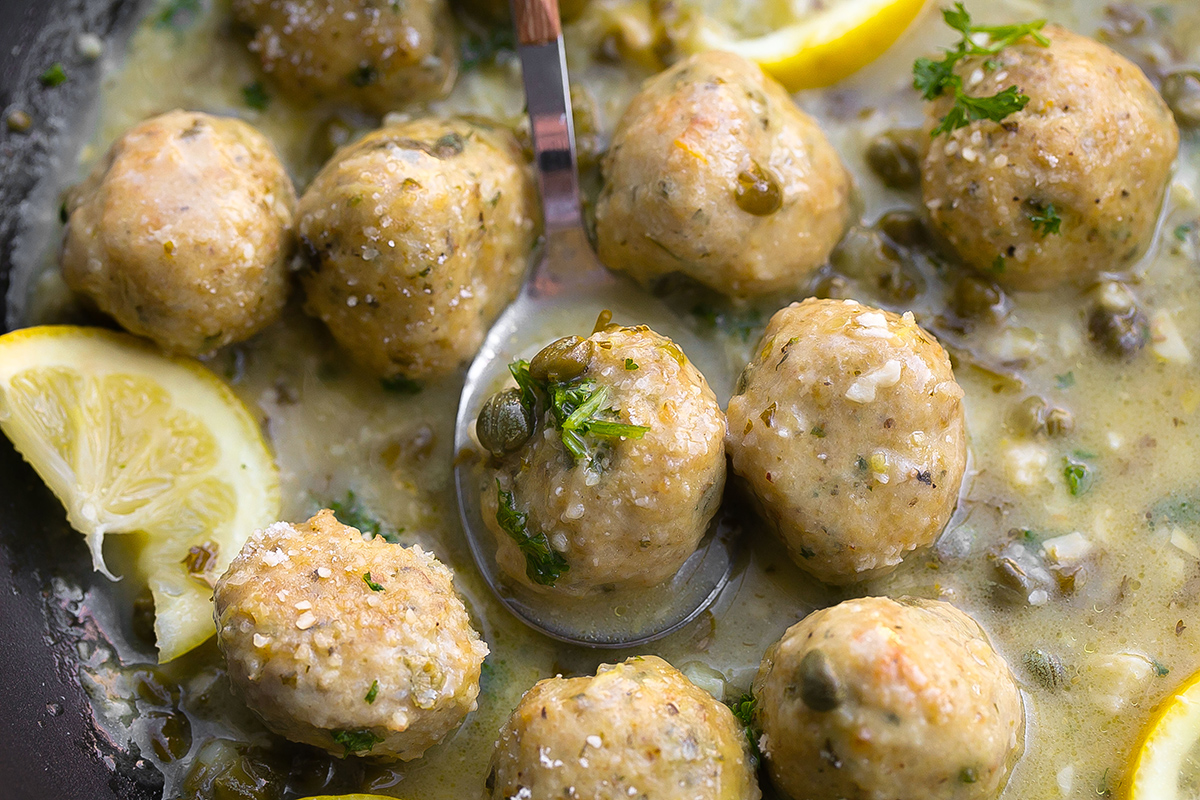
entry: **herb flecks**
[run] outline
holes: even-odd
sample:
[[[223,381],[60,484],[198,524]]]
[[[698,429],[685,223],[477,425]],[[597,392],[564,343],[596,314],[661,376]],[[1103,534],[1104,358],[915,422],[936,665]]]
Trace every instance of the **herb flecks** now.
[[[960,41],[939,60],[919,58],[913,64],[913,86],[927,100],[933,100],[948,92],[952,94],[954,102],[950,110],[931,131],[932,137],[964,127],[974,121],[986,119],[998,122],[1028,105],[1029,97],[1021,93],[1017,85],[1010,86],[990,96],[974,97],[964,91],[961,77],[953,70],[962,59],[974,56],[991,57],[1023,38],[1029,37],[1044,48],[1051,43],[1040,31],[1047,22],[1043,19],[1021,24],[994,26],[975,25],[961,2],[956,2],[954,9],[942,10],[945,23],[962,34]]]
[[[750,753],[751,761],[750,765],[751,769],[756,769],[761,760],[762,755],[758,743],[760,734],[754,719],[755,712],[757,707],[757,699],[747,692],[729,706],[735,717],[745,730]]]
[[[371,751],[375,745],[383,741],[383,737],[379,736],[367,729],[355,730],[343,730],[339,729],[330,731],[331,738],[344,748],[344,756],[349,756],[358,753]]]
[[[569,565],[563,556],[551,547],[548,537],[542,531],[532,535],[527,528],[527,515],[516,509],[512,492],[503,490],[497,480],[498,504],[496,520],[502,530],[512,538],[526,559],[526,573],[530,580],[539,585],[553,586],[562,573],[569,571]]]
[[[1090,489],[1093,478],[1091,469],[1087,464],[1072,457],[1064,457],[1063,473],[1069,493],[1073,496],[1079,496],[1085,493]]]
[[[55,62],[41,74],[38,79],[42,86],[49,88],[54,88],[66,82],[69,79],[61,62]]]
[[[333,501],[328,504],[328,508],[333,512],[338,521],[345,525],[356,528],[362,533],[373,537],[380,536],[390,543],[400,543],[399,533],[403,532],[403,528],[392,530],[388,529],[377,519],[372,516],[367,509],[363,507],[354,491],[350,490],[342,501]]]
[[[370,688],[364,698],[365,702],[369,704],[373,704],[377,697],[380,687],[377,679],[373,681],[373,682]]]
[[[243,101],[247,106],[256,110],[263,111],[268,107],[270,101],[270,97],[261,81],[254,81],[244,86],[241,90]]]
[[[369,571],[362,576],[364,581],[373,592],[380,592],[384,591],[385,587],[373,579]]]
[[[1060,234],[1060,230],[1062,221],[1053,203],[1043,206],[1037,206],[1027,215],[1034,228],[1038,231],[1042,238],[1052,234]]]

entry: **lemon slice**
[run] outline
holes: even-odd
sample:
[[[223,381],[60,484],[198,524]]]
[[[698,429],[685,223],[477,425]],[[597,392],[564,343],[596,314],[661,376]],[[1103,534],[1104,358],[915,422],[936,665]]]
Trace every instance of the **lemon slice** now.
[[[220,576],[251,532],[280,518],[279,475],[253,416],[227,386],[197,362],[162,355],[151,346],[129,336],[98,329],[46,325],[0,335],[0,427],[64,505],[71,526],[85,535],[96,569],[113,578],[104,562],[102,548],[105,534],[140,533],[145,540],[138,557],[138,569],[147,578],[156,607],[155,628],[160,662],[169,661],[202,643],[214,632],[210,583]]]
[[[1200,673],[1196,673],[1162,704],[1152,720],[1133,764],[1129,800],[1194,800],[1200,797],[1200,752],[1196,747],[1200,742]]]
[[[828,2],[811,2],[808,7],[780,0],[774,4],[765,4],[762,12],[741,18],[769,20],[766,31],[750,27],[744,22],[728,22],[734,9],[709,8],[693,16],[691,26],[680,43],[684,50],[691,52],[714,49],[732,52],[757,63],[791,91],[827,86],[842,80],[877,58],[894,43],[920,13],[927,0],[832,0]]]

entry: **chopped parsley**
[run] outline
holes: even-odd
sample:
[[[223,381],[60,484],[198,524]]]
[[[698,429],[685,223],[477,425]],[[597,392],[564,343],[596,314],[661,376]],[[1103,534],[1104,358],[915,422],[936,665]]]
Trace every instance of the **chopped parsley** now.
[[[400,543],[399,533],[403,532],[403,527],[395,530],[386,529],[384,525],[370,514],[360,503],[354,491],[348,490],[343,501],[335,501],[328,503],[328,507],[342,524],[354,527],[364,534],[368,534],[373,538],[379,536],[391,543]]]
[[[918,57],[913,66],[913,86],[927,100],[933,100],[949,91],[953,95],[954,105],[931,132],[933,137],[950,132],[977,120],[987,119],[998,122],[1025,107],[1030,100],[1014,84],[991,96],[973,97],[964,92],[961,77],[954,72],[955,66],[964,58],[974,56],[993,56],[1012,44],[1027,36],[1043,47],[1051,43],[1040,31],[1047,22],[1043,19],[1021,24],[993,26],[974,25],[962,2],[956,2],[954,8],[942,10],[945,23],[962,34],[960,41],[939,60]],[[995,68],[995,63],[989,59],[984,67]]]
[[[265,110],[268,106],[270,101],[270,97],[261,81],[255,81],[242,87],[241,91],[244,103],[249,107],[260,111]]]
[[[369,704],[373,704],[379,692],[379,684],[378,679],[374,680],[370,688],[364,698],[365,702]]]
[[[380,379],[381,386],[385,391],[398,394],[409,395],[420,393],[424,386],[419,382],[402,375],[398,375]],[[350,199],[349,204],[352,206],[362,202],[362,195],[356,195]]]
[[[1059,234],[1062,221],[1054,206],[1051,202],[1044,207],[1037,206],[1033,212],[1027,215],[1034,227],[1040,234],[1042,238],[1052,234]]]
[[[515,508],[513,494],[503,490],[497,481],[498,496],[499,500],[496,519],[501,529],[512,538],[526,559],[526,573],[530,580],[539,585],[552,586],[562,573],[569,571],[569,565],[563,556],[551,547],[547,536],[541,532],[530,534],[527,529],[527,515]]]
[[[384,586],[373,580],[369,571],[362,576],[364,581],[373,592],[379,592],[384,591]]]
[[[1151,660],[1151,664],[1155,672],[1158,677],[1164,677],[1169,674],[1170,670],[1169,668],[1157,660],[1152,658]]]
[[[735,335],[743,342],[749,342],[761,331],[765,324],[761,311],[755,308],[741,309],[731,308],[721,309],[706,303],[701,303],[694,306],[691,312],[705,328]]]
[[[825,438],[826,434],[823,426],[818,425],[813,427],[810,431],[810,435],[811,435],[817,438]]]
[[[616,421],[614,410],[609,404],[611,389],[596,385],[595,381],[577,378],[563,382],[537,380],[530,375],[528,362],[520,360],[510,364],[510,371],[521,393],[521,402],[530,415],[537,419],[538,404],[542,403],[551,411],[555,426],[560,432],[564,446],[578,460],[590,457],[586,436],[609,438],[623,437],[640,440],[650,428]]]
[[[483,31],[472,28],[467,28],[460,39],[460,62],[462,71],[466,72],[486,64],[494,62],[499,54],[506,51],[516,51],[516,42],[513,27],[509,25],[498,25]]]
[[[1093,475],[1089,466],[1068,456],[1064,458],[1064,464],[1063,475],[1067,482],[1068,490],[1072,496],[1079,496],[1085,493],[1090,489]]]
[[[61,62],[55,62],[40,75],[38,79],[42,86],[49,88],[54,88],[66,82],[68,77]]]
[[[1006,269],[1006,265],[1004,257],[1001,255],[997,255],[993,261],[991,268],[994,273],[1000,274],[1004,273]]]
[[[639,369],[639,365],[630,358],[626,358],[624,365],[626,370],[631,371]]]
[[[751,760],[750,767],[755,770],[761,761],[761,753],[758,742],[760,734],[754,721],[754,716],[757,706],[757,700],[749,693],[745,693],[729,706],[735,717],[744,729],[749,747]]]
[[[1173,231],[1173,235],[1177,240],[1182,242],[1185,241],[1193,229],[1193,225],[1184,223],[1186,224],[1181,224],[1175,227]]]
[[[1075,377],[1072,370],[1062,374],[1055,375],[1055,381],[1057,388],[1062,389],[1071,388],[1075,383]]]
[[[376,744],[383,741],[383,738],[366,729],[358,730],[343,730],[339,729],[330,731],[331,738],[344,748],[344,757],[357,753],[371,751]]]

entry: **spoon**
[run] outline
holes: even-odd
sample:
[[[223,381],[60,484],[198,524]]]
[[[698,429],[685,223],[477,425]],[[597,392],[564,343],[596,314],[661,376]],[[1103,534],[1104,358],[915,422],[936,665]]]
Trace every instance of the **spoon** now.
[[[558,641],[603,648],[633,647],[653,641],[685,626],[713,602],[729,578],[734,561],[735,531],[729,521],[718,516],[698,548],[672,579],[655,588],[593,595],[582,599],[537,594],[504,578],[495,560],[496,540],[481,518],[480,495],[484,482],[480,460],[460,456],[483,452],[474,435],[477,416],[488,397],[508,384],[508,363],[519,358],[529,358],[551,341],[569,334],[588,336],[601,310],[612,310],[614,320],[626,324],[645,324],[674,340],[706,377],[721,401],[728,400],[734,377],[716,348],[705,344],[674,312],[626,279],[613,276],[596,260],[583,227],[566,65],[557,0],[511,0],[530,120],[545,223],[544,247],[519,296],[495,322],[468,371],[460,400],[455,431],[455,480],[463,529],[477,566],[498,599],[521,620]]]

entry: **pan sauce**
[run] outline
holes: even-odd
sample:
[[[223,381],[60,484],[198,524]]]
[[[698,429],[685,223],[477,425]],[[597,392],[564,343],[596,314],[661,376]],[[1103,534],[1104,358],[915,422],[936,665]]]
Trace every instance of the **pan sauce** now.
[[[1023,684],[1029,725],[1025,753],[1002,797],[1032,800],[1119,795],[1131,752],[1155,705],[1200,666],[1200,512],[1200,143],[1194,132],[1185,137],[1155,243],[1126,279],[1151,322],[1153,341],[1131,360],[1112,359],[1089,341],[1087,316],[1094,299],[1077,289],[1013,296],[1006,320],[958,329],[948,320],[946,297],[957,276],[916,257],[907,264],[910,298],[900,300],[846,258],[819,286],[824,292],[914,312],[952,351],[965,396],[972,463],[960,509],[933,550],[912,555],[895,574],[835,593],[805,577],[751,517],[745,520],[746,560],[714,608],[686,629],[650,648],[728,701],[745,692],[765,647],[810,610],[856,594],[907,594],[949,600],[979,620]],[[486,663],[479,707],[458,732],[419,761],[391,768],[312,757],[309,772],[263,757],[264,768],[291,774],[294,793],[315,793],[323,787],[370,790],[429,800],[477,795],[497,730],[525,690],[542,676],[585,673],[634,653],[587,652],[558,645],[528,631],[506,614],[477,577],[459,531],[450,470],[456,380],[427,386],[416,395],[391,393],[347,367],[326,333],[293,303],[283,322],[247,344],[222,351],[210,364],[260,416],[282,467],[285,518],[301,521],[322,504],[355,505],[406,544],[420,543],[456,569],[456,585],[493,652]],[[197,18],[175,30],[153,9],[103,80],[95,135],[79,156],[79,175],[128,125],[176,106],[242,116],[273,140],[302,189],[334,146],[372,126],[371,119],[289,104],[264,81],[270,99],[264,111],[247,107],[242,90],[260,78],[223,6],[204,5]],[[224,757],[206,741],[216,737],[289,751],[231,697],[213,644],[150,674],[154,654],[131,635],[127,606],[98,597],[93,605],[116,608],[111,638],[126,667],[103,648],[80,669],[104,725],[133,741],[167,775],[167,797],[190,794],[197,783],[194,761]],[[803,107],[817,117],[855,176],[866,222],[892,209],[918,207],[918,195],[885,189],[863,160],[869,139],[887,128],[919,125],[922,108],[908,76],[913,59],[951,41],[937,14],[927,11],[909,34],[878,61],[842,85],[797,96]],[[630,57],[617,65],[596,59],[603,12],[622,13],[617,4],[594,0],[593,9],[567,28],[568,54],[592,128],[579,127],[585,168],[647,70]],[[432,113],[477,112],[518,123],[523,105],[516,57],[503,52],[496,62],[464,70],[451,97],[430,106]],[[737,366],[745,363],[765,319],[791,296],[734,309],[684,289],[677,303],[695,312],[696,327]],[[996,23],[1044,16],[1088,35],[1116,24],[1099,3],[1011,0],[967,5]],[[1144,51],[1175,49],[1181,62],[1200,63],[1200,11],[1191,0],[1156,3],[1157,33],[1136,40]],[[152,745],[162,725],[135,692],[137,680],[180,691],[167,713],[186,716],[192,735],[189,755]],[[26,321],[60,320],[72,307],[52,268],[35,281]],[[1056,437],[1027,432],[1037,414],[1033,396],[1070,413],[1073,429]],[[640,4],[630,2],[624,12],[633,21]],[[852,232],[844,253],[865,234]]]

